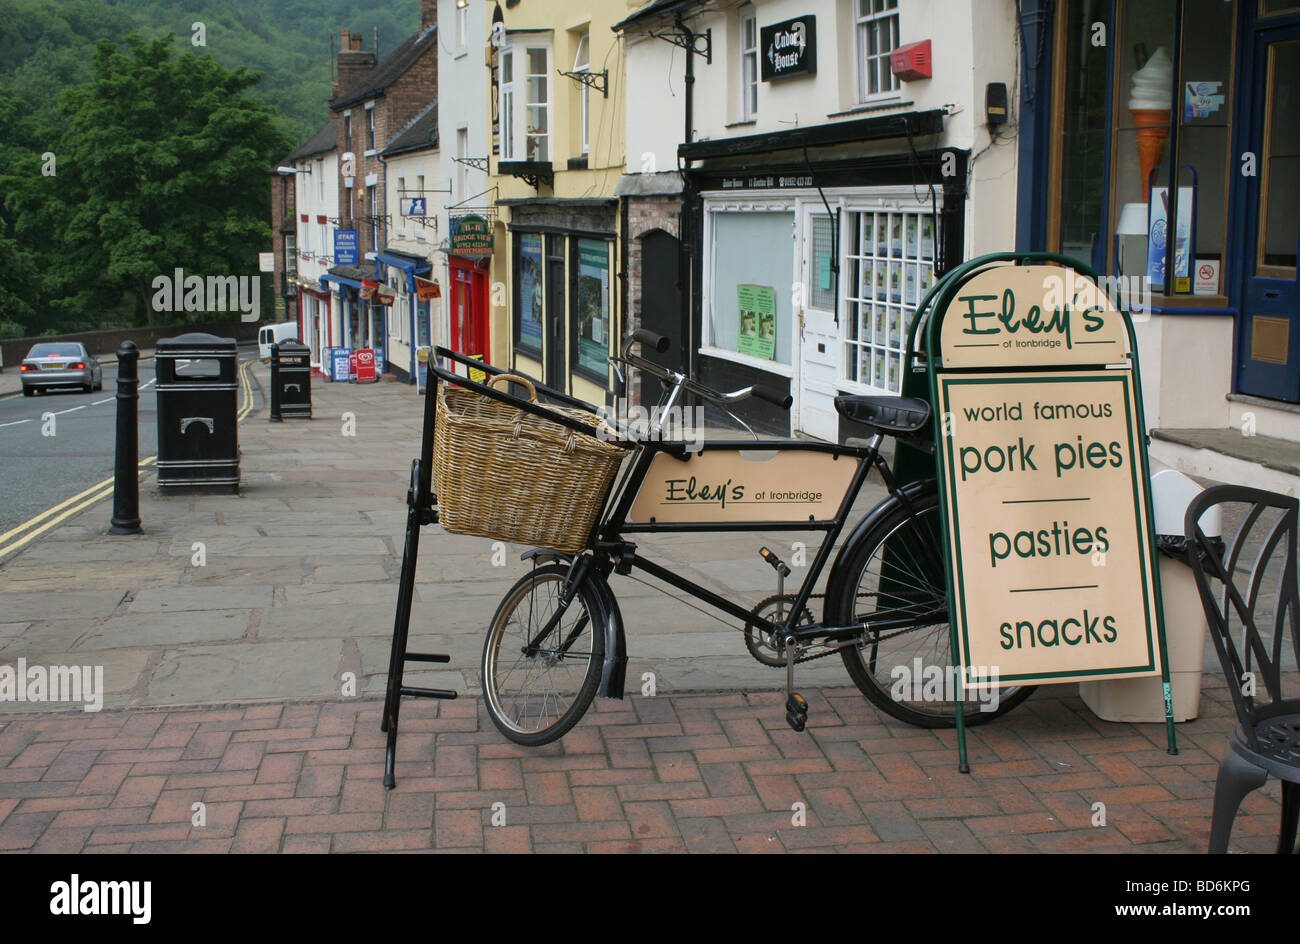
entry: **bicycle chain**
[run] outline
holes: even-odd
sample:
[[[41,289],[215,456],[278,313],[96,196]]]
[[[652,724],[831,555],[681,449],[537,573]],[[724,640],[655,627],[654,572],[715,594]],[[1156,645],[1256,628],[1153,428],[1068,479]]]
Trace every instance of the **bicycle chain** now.
[[[797,665],[823,658],[836,654],[840,651],[840,647],[825,651],[796,658],[795,663]],[[813,593],[809,595],[809,602],[815,599],[824,599],[827,594],[821,593]],[[741,628],[740,632],[747,632],[750,624],[748,622],[745,627]],[[793,602],[793,595],[784,595],[789,597]]]

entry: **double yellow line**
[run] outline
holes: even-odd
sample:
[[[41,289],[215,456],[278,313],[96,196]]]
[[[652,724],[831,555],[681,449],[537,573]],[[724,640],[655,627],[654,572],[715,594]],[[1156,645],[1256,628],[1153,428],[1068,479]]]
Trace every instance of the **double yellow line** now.
[[[84,509],[112,495],[114,490],[114,477],[110,477],[59,503],[12,529],[0,535],[0,560],[21,549],[33,540]],[[241,422],[252,412],[253,396],[251,382],[246,372],[251,360],[240,363],[239,375],[243,404],[236,416],[237,422]],[[150,456],[140,461],[138,465],[141,475],[157,461],[157,456]]]

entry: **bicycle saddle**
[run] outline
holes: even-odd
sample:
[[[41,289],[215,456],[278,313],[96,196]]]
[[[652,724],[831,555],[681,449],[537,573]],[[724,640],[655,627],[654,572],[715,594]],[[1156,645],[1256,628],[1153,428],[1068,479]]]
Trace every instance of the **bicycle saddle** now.
[[[907,434],[919,431],[928,423],[931,413],[930,403],[923,399],[881,395],[841,395],[834,398],[837,411],[846,418],[889,434]]]

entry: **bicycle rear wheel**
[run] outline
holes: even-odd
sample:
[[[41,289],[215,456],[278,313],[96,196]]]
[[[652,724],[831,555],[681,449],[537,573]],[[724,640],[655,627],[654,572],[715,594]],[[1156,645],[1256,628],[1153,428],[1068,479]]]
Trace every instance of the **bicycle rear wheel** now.
[[[868,629],[860,645],[843,648],[840,654],[853,681],[870,701],[889,715],[914,725],[932,728],[956,726],[956,672],[952,667],[940,505],[937,484],[931,483],[910,498],[911,512],[898,499],[890,499],[895,505],[851,550],[846,562],[848,577],[837,602],[838,623],[874,622],[878,628]],[[1013,686],[991,691],[966,691],[963,701],[965,724],[978,725],[1006,713],[1030,696],[1033,686]]]
[[[532,747],[554,741],[569,731],[587,710],[597,690],[604,653],[604,638],[597,595],[586,580],[574,590],[566,608],[562,603],[569,567],[560,565],[539,566],[515,584],[503,598],[489,628],[481,663],[482,681],[487,709],[494,724],[509,740]]]

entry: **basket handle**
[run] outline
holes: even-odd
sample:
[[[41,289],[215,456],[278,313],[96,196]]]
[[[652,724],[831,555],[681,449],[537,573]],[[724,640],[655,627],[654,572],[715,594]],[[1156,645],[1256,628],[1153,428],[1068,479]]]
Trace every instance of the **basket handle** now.
[[[491,376],[487,381],[487,386],[493,386],[498,381],[502,380],[519,384],[527,389],[530,398],[530,402],[537,403],[537,398],[536,389],[533,383],[523,376],[506,373]]]

